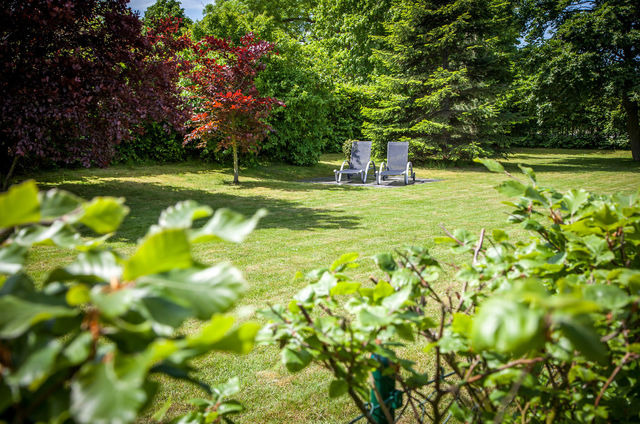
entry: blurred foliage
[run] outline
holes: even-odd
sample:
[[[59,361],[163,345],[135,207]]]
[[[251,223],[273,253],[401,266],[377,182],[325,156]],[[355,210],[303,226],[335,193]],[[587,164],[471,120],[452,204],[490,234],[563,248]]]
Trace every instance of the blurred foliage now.
[[[233,316],[226,314],[244,290],[244,281],[241,272],[228,263],[209,265],[197,262],[190,253],[193,244],[224,240],[239,243],[251,232],[264,212],[247,219],[227,209],[212,210],[193,201],[180,202],[162,212],[156,225],[151,226],[130,257],[119,253],[105,243],[115,232],[129,211],[122,198],[100,197],[85,201],[70,193],[55,189],[38,193],[34,181],[27,181],[0,195],[0,208],[4,211],[0,219],[0,338],[0,420],[7,422],[73,422],[86,423],[111,422],[130,423],[153,399],[159,387],[154,374],[162,374],[196,384],[212,396],[206,408],[206,422],[219,422],[222,416],[240,410],[237,402],[225,398],[237,391],[237,381],[216,387],[194,377],[191,360],[214,351],[246,353],[252,349],[258,325],[250,321],[236,326]],[[25,267],[29,251],[35,246],[43,245],[68,249],[73,258],[70,263],[47,270],[44,282],[36,283]],[[188,319],[203,321],[200,331],[184,336],[177,330]],[[210,217],[202,227],[193,228],[194,221]]]

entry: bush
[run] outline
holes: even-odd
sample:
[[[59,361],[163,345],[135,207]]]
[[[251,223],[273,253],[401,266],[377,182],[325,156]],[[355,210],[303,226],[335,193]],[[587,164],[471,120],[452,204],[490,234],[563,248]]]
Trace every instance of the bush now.
[[[191,245],[216,240],[241,241],[255,226],[262,212],[247,220],[226,209],[219,209],[202,228],[191,228],[194,220],[212,215],[210,208],[192,201],[181,202],[163,211],[157,225],[152,226],[130,257],[124,256],[103,244],[119,226],[128,211],[121,198],[99,197],[87,202],[67,192],[56,190],[38,193],[34,182],[28,181],[0,195],[0,241],[0,372],[0,422],[133,422],[140,411],[151,402],[159,386],[152,374],[162,374],[194,383],[212,393],[211,399],[197,401],[198,410],[186,416],[194,422],[219,422],[222,415],[241,409],[237,402],[225,399],[238,390],[236,380],[215,388],[192,377],[190,361],[214,350],[246,354],[251,349],[258,325],[250,322],[234,327],[232,317],[226,314],[243,290],[244,281],[240,272],[230,264],[204,265],[191,256]],[[36,284],[24,266],[29,250],[36,245],[52,245],[70,250],[75,259],[69,264],[48,269],[43,283]],[[200,331],[184,336],[175,332],[188,318],[205,321]],[[93,237],[82,237],[77,231],[82,227],[98,234]]]
[[[513,147],[520,147],[550,148],[563,149],[587,149],[618,150],[629,149],[629,142],[626,136],[619,136],[599,134],[574,136],[568,135],[534,134],[515,138],[514,139]]]
[[[160,163],[181,161],[185,159],[187,155],[183,143],[183,136],[179,133],[171,128],[166,124],[155,122],[145,124],[142,133],[129,140],[122,143],[116,146],[116,153],[115,162],[137,164],[151,161]]]
[[[422,247],[407,247],[373,257],[382,275],[371,283],[355,282],[349,275],[349,269],[358,266],[356,253],[345,254],[329,266],[296,276],[310,282],[285,306],[275,306],[263,312],[271,321],[261,332],[261,339],[279,344],[285,366],[294,373],[314,362],[330,370],[334,378],[327,389],[330,397],[348,394],[370,423],[392,422],[392,402],[379,397],[369,381],[371,372],[381,368],[380,356],[392,363],[383,373],[399,386],[416,421],[424,423],[423,407],[433,423],[446,422],[450,412],[461,422],[637,422],[640,393],[638,359],[640,355],[640,201],[637,195],[602,196],[575,189],[564,194],[538,185],[532,169],[522,167],[525,180],[512,178],[496,188],[505,195],[518,198],[508,221],[522,225],[530,237],[513,239],[501,229],[475,235],[461,229],[435,240],[451,246],[455,254],[468,254],[469,262],[456,265],[455,281],[442,281],[443,267]],[[425,357],[414,363],[398,353],[398,347],[408,343],[423,347]],[[365,401],[374,397],[386,402],[385,421],[379,421]],[[483,161],[492,171],[504,171],[496,161]]]
[[[358,139],[362,139],[362,129],[363,117],[361,113],[362,107],[371,103],[371,96],[361,87],[354,86],[343,84],[337,84],[332,92],[332,101],[329,108],[328,117],[329,124],[327,137],[327,141],[324,147],[324,152],[337,153],[344,150],[343,144],[345,140]]]

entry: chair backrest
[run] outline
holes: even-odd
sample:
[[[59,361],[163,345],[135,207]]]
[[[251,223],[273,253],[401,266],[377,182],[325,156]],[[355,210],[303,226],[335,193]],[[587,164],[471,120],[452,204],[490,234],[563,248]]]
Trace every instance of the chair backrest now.
[[[350,169],[364,169],[367,165],[370,160],[371,150],[372,141],[354,141],[351,146]]]
[[[408,156],[409,142],[388,142],[387,149],[387,168],[394,170],[405,170],[408,160]]]

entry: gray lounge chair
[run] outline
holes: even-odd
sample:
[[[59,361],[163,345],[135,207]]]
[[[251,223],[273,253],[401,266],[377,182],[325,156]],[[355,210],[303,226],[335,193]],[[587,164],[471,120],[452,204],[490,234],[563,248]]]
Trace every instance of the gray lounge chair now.
[[[371,150],[371,141],[353,141],[351,148],[350,160],[342,163],[340,170],[334,170],[335,178],[336,182],[340,184],[342,175],[343,173],[350,179],[352,175],[356,174],[360,175],[363,183],[366,183],[369,168],[373,169],[374,177],[376,172],[375,163],[370,160]]]
[[[408,159],[409,142],[388,142],[387,147],[387,161],[381,163],[380,169],[376,176],[376,180],[377,184],[381,184],[381,180],[386,180],[387,176],[403,175],[405,185],[407,185],[410,177],[415,183],[415,173],[413,170],[412,163]]]

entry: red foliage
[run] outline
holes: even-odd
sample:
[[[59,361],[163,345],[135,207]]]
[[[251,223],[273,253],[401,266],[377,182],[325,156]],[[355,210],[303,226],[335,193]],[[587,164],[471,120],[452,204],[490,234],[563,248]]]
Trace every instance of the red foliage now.
[[[253,34],[247,34],[241,40],[240,45],[233,45],[230,41],[207,36],[194,46],[195,58],[193,62],[194,67],[191,73],[192,84],[189,88],[198,112],[190,118],[197,127],[187,136],[186,142],[199,140],[198,146],[203,147],[212,138],[219,138],[218,148],[227,148],[235,144],[244,151],[257,151],[259,143],[272,128],[265,121],[274,105],[285,106],[282,102],[274,98],[260,96],[254,82],[255,77],[260,70],[265,69],[261,59],[274,50],[274,44],[256,39]]]
[[[64,162],[80,161],[87,166],[94,163],[105,167],[114,155],[114,145],[130,137],[132,129],[145,120],[164,121],[180,129],[190,112],[182,107],[177,84],[180,69],[175,54],[185,40],[171,36],[177,30],[171,22],[159,29],[143,34],[141,20],[127,7],[127,0],[2,0],[0,6],[0,160],[15,156],[34,155]]]

